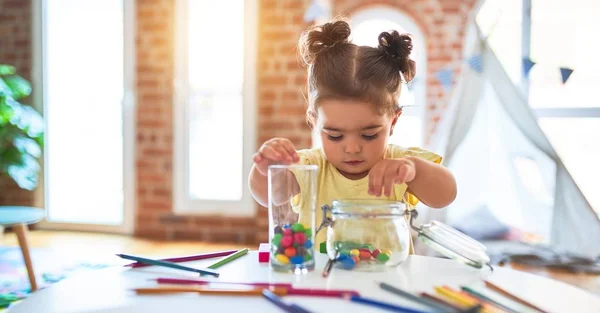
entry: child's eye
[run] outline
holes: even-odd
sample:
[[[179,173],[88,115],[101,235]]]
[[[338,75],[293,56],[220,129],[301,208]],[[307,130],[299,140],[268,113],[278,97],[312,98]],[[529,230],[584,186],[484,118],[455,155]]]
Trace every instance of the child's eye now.
[[[336,136],[328,135],[327,134],[328,139],[332,141],[341,141],[343,139],[343,135]]]
[[[373,140],[377,138],[378,136],[377,132],[376,134],[370,135],[362,135],[363,138],[367,140]]]

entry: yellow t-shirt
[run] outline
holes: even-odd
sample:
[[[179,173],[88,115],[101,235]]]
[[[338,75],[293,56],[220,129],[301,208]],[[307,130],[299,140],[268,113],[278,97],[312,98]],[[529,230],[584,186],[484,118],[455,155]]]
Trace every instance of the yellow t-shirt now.
[[[398,201],[403,201],[403,196],[406,192],[406,198],[414,207],[419,201],[415,196],[407,192],[407,184],[395,184],[394,191],[388,198],[384,195],[377,197],[368,193],[368,176],[357,180],[352,180],[345,177],[330,163],[326,160],[321,148],[307,149],[298,151],[300,159],[300,164],[318,166],[317,182],[316,213],[315,211],[316,219],[315,224],[317,228],[323,219],[321,207],[326,204],[331,205],[334,200],[355,199],[362,199],[366,200],[375,199],[382,199]],[[387,159],[414,156],[440,164],[443,159],[438,155],[417,147],[405,148],[394,145],[388,145],[384,157]],[[307,210],[311,210],[307,203],[311,201],[303,201],[304,196],[302,190],[306,190],[309,182],[301,175],[296,176],[301,192],[292,202],[299,205],[295,207],[296,213],[299,213],[299,222],[309,224]],[[326,240],[326,235],[327,229],[323,229],[315,236],[315,246]],[[385,228],[385,223],[381,223],[380,227]],[[412,240],[410,246],[410,253],[412,253]]]

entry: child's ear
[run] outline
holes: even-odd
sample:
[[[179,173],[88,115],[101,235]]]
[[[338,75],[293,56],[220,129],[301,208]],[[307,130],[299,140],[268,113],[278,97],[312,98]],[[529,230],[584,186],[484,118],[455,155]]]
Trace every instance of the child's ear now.
[[[388,135],[392,136],[393,135],[393,131],[396,124],[398,120],[398,119],[402,113],[402,109],[400,107],[394,114],[390,129],[390,134]]]

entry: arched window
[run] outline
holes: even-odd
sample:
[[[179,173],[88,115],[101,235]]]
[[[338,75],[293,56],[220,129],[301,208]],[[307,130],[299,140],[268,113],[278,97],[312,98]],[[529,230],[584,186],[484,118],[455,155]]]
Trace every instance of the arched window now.
[[[413,146],[422,146],[424,142],[424,123],[426,96],[426,48],[425,37],[415,22],[404,13],[385,7],[372,7],[358,12],[350,17],[352,32],[351,38],[353,42],[360,45],[377,46],[378,42],[378,36],[382,31],[396,30],[401,33],[410,33],[413,39],[413,50],[411,57],[416,63],[417,74],[412,83],[403,85],[399,104],[404,107],[402,115],[397,124],[393,135],[390,139],[390,143],[406,147]],[[315,146],[320,146],[320,136],[316,131],[313,136],[313,142]]]

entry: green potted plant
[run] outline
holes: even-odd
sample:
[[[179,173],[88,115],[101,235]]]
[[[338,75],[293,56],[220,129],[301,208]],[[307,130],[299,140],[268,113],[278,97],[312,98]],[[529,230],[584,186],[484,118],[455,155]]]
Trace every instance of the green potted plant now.
[[[30,95],[32,90],[31,85],[27,80],[16,74],[16,69],[12,66],[0,64],[0,176],[7,176],[11,179],[21,188],[27,190],[33,190],[38,186],[40,167],[39,160],[42,154],[44,125],[43,117],[31,106],[18,102]]]

